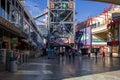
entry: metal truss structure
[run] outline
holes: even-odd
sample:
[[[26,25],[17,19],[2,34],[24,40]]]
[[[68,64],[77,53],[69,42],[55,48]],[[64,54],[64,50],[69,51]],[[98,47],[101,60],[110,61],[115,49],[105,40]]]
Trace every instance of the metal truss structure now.
[[[55,40],[59,38],[67,38],[68,40],[73,39],[74,39],[75,31],[75,0],[48,0],[48,25],[49,31],[50,41],[52,36],[52,41],[54,37],[54,41]]]

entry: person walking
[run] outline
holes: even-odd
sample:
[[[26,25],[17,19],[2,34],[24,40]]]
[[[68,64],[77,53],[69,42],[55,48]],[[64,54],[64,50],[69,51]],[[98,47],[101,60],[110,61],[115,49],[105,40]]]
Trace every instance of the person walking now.
[[[97,54],[98,54],[96,50],[95,55],[96,61],[97,59]]]
[[[75,58],[75,49],[72,49],[72,57],[74,61]]]
[[[105,59],[105,52],[103,50],[102,58]]]
[[[69,58],[70,59],[71,59],[72,53],[72,49],[69,49],[69,54],[68,52]]]
[[[90,57],[91,52],[89,48],[88,52],[88,56],[90,59]]]

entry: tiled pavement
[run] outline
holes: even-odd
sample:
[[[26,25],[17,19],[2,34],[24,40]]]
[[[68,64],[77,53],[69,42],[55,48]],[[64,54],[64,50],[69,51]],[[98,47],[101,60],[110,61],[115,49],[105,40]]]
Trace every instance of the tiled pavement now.
[[[0,80],[89,80],[120,80],[120,58],[112,58],[106,57],[105,59],[99,58],[96,60],[97,59],[93,57],[91,58],[86,57],[88,56],[79,57],[81,56],[76,56],[75,59],[71,59],[64,57],[65,58],[57,57],[54,59],[49,59],[46,57],[39,58],[35,59],[29,60],[30,61],[26,64],[21,65],[16,73],[4,72],[0,72]]]

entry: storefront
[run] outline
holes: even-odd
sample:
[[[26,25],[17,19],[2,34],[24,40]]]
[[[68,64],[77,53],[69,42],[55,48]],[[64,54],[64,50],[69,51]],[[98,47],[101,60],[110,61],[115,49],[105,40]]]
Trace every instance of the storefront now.
[[[0,17],[0,31],[1,45],[2,47],[0,48],[8,49],[12,49],[12,45],[11,44],[12,38],[26,38],[27,35],[20,30],[20,29],[16,27],[6,20],[4,18]]]
[[[120,27],[119,29],[120,23],[120,21],[118,19],[114,19],[116,20],[111,21],[107,26],[109,33],[108,34],[108,38],[109,42],[107,42],[107,46],[108,45],[110,50],[111,56],[118,56],[119,54],[120,45],[119,47],[120,42],[119,44],[120,36],[120,29],[119,31]]]

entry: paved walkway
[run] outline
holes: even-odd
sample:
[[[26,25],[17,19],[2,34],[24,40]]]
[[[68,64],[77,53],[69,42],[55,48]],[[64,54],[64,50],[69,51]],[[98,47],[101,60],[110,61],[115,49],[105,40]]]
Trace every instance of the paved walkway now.
[[[65,58],[59,57],[54,58],[56,59],[49,59],[46,57],[39,58],[30,60],[29,61],[27,64],[22,64],[24,65],[19,66],[19,70],[15,73],[5,72],[0,72],[0,80],[89,80],[120,80],[120,58],[113,58],[111,59],[107,57],[105,59],[99,58],[96,60],[97,59],[93,57],[91,58],[86,57],[88,56],[84,56],[82,57],[76,56],[75,59],[71,59],[64,57]]]

